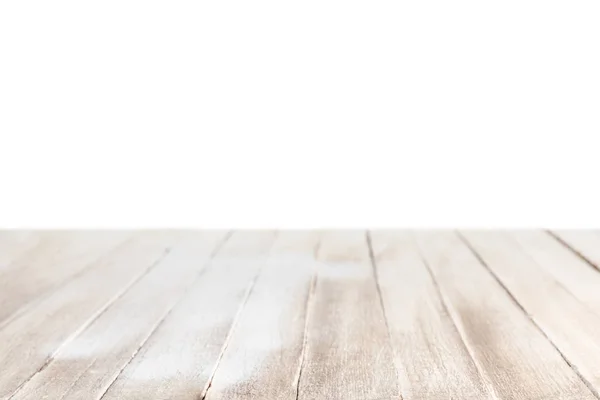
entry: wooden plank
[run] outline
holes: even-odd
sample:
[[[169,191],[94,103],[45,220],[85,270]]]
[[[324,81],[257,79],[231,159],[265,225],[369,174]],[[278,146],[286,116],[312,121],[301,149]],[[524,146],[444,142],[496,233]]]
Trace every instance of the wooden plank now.
[[[262,400],[295,400],[297,395],[297,385],[301,363],[308,299],[316,265],[315,253],[320,234],[316,232],[286,232],[280,234],[275,243],[271,256],[259,277],[233,333],[206,396],[206,400],[240,400],[245,399]]]
[[[26,381],[47,364],[60,349],[74,338],[92,322],[111,304],[116,300],[153,265],[166,254],[167,249],[176,241],[177,236],[169,232],[150,232],[139,235],[126,246],[119,247],[99,260],[82,274],[76,277],[50,296],[10,322],[0,330],[0,364],[3,368],[0,378],[0,399],[5,399],[12,394]]]
[[[148,274],[134,284],[121,298],[116,301],[83,332],[60,349],[48,365],[31,379],[22,388],[12,399],[19,400],[48,398],[66,400],[95,399],[100,397],[185,292],[202,269],[225,236],[226,232],[188,233]]]
[[[570,292],[583,303],[596,312],[600,314],[600,272],[593,267],[547,233],[542,231],[527,230],[507,232],[535,262],[547,271]],[[597,242],[600,247],[600,236]]]
[[[39,232],[32,231],[12,230],[0,230],[0,275],[3,270],[9,268],[13,263],[17,259],[29,250],[35,247],[39,243],[41,236]]]
[[[453,232],[418,232],[417,240],[422,253],[436,280],[445,303],[473,359],[486,382],[499,399],[555,399],[570,400],[581,399],[592,400],[594,396],[548,340],[510,297],[495,278],[491,275],[462,241]],[[532,283],[528,285],[533,289]]]
[[[398,399],[400,391],[389,336],[369,256],[365,233],[360,231],[327,232],[322,239],[318,255],[319,265],[314,297],[311,305],[304,360],[299,386],[299,399],[314,400],[360,399],[369,400]]]
[[[20,269],[25,268],[32,268],[32,266],[38,266],[45,260],[53,261],[60,258],[64,253],[73,250],[68,246],[78,239],[88,239],[94,235],[98,236],[102,236],[102,232],[87,231],[79,231],[43,230],[34,232],[25,232],[15,238],[15,232],[4,232],[4,238],[10,242],[5,247],[15,244],[21,242],[22,249],[13,249],[12,252],[11,260],[6,266],[5,270],[0,272],[2,274],[9,272],[14,273]],[[1,250],[10,252],[11,250],[2,248]],[[108,234],[109,238],[115,234]]]
[[[36,265],[45,259],[50,259],[60,253],[73,238],[72,232],[66,231],[40,231],[35,234],[28,232],[15,236],[15,231],[3,231],[2,246],[0,250],[2,254],[1,258],[6,260],[2,269],[0,269],[0,277],[2,281],[9,274],[18,274],[18,270],[22,268],[31,268],[32,264]]]
[[[511,239],[499,232],[463,232],[466,239],[498,279],[545,334],[554,344],[587,384],[597,393],[600,383],[600,344],[597,340],[600,336],[600,318],[581,303],[558,282],[552,275],[537,264]],[[543,352],[537,352],[537,360],[543,360],[547,366],[548,362]]]
[[[9,319],[14,317],[31,302],[36,299],[41,299],[59,285],[66,281],[98,259],[107,252],[124,242],[132,234],[127,232],[76,231],[66,231],[62,232],[47,232],[43,234],[38,244],[18,258],[8,267],[0,272],[0,326],[4,325]]]
[[[391,333],[391,338],[400,375],[403,400],[419,399],[436,400],[459,399],[493,399],[482,379],[477,368],[444,305],[433,279],[420,255],[413,236],[410,232],[388,231],[375,231],[370,235],[376,264],[376,270],[384,307]]]
[[[597,269],[600,270],[600,234],[598,231],[586,230],[556,230],[551,232],[555,237],[569,247],[575,252],[584,258]]]
[[[253,286],[257,273],[264,264],[275,237],[274,232],[262,231],[235,232],[181,301],[158,328],[104,394],[101,400],[133,400],[162,399],[195,400],[202,399],[237,318],[245,303],[249,292]]]

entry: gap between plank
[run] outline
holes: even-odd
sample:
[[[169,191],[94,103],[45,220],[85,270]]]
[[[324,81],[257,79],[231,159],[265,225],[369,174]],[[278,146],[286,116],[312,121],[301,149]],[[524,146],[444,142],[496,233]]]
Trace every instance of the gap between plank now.
[[[300,383],[305,364],[305,355],[307,346],[308,338],[308,332],[310,316],[310,310],[312,309],[312,305],[317,282],[316,272],[312,278],[307,297],[306,304],[306,311],[305,322],[304,326],[302,348],[300,358],[300,363],[299,367],[295,381],[296,385],[296,394],[295,399],[298,400],[299,398],[300,387]]]
[[[511,236],[505,233],[501,233],[507,240],[511,242],[517,247],[521,250],[522,255],[529,259],[532,263],[538,266],[542,271],[546,272],[543,266],[528,252],[526,247],[517,240]],[[584,303],[578,298],[574,292],[573,292],[554,276],[551,273],[550,275],[555,284],[563,290],[578,304],[583,308],[595,314],[596,310],[592,309],[588,304]],[[462,239],[466,241],[466,237]],[[471,251],[475,251],[472,248]]]
[[[598,266],[590,260],[579,251],[572,246],[567,242],[550,230],[546,230],[546,234],[547,233],[562,245],[573,253],[587,264],[597,272],[600,272],[600,266]]]
[[[600,399],[600,394],[594,387],[579,371],[576,365],[571,362],[566,356],[549,337],[546,333],[537,323],[527,311],[487,264],[471,245],[465,237],[458,231],[455,232],[459,238],[467,247],[480,263],[491,275],[505,291],[509,297],[547,340],[556,350],[565,362],[575,373],[582,381],[596,398]]]
[[[295,399],[299,400],[300,386],[300,382],[305,364],[305,356],[308,340],[308,332],[312,306],[316,289],[318,268],[318,264],[313,272],[305,306],[305,321],[304,325],[302,347],[300,357],[300,363],[295,380],[296,385],[296,394]],[[321,240],[319,240],[313,252],[313,257],[317,263],[317,258],[318,252],[320,248]]]
[[[37,375],[47,368],[54,358],[62,349],[83,332],[97,319],[102,315],[135,284],[139,281],[158,265],[169,253],[172,249],[168,246],[163,252],[154,262],[134,279],[125,287],[115,295],[102,307],[98,310],[76,330],[61,343],[58,348],[56,348],[39,369],[31,375],[22,383],[18,386],[8,398],[8,400],[11,400],[23,387],[26,384]]]
[[[259,274],[257,274],[250,283],[247,289],[243,299],[237,311],[232,324],[228,332],[217,359],[210,376],[204,388],[197,399],[205,400],[212,385],[213,380],[220,363],[228,346],[236,327],[242,313],[253,289],[257,280]]]
[[[385,306],[383,300],[382,292],[380,287],[378,271],[373,250],[372,245],[371,235],[369,230],[365,230],[365,235],[368,248],[369,256],[371,264],[376,285],[376,288],[380,302],[380,306],[382,309],[384,320],[388,335],[388,340],[391,348],[393,349],[394,345],[393,344],[390,326],[389,325],[388,318]],[[403,400],[402,389],[400,379],[400,374],[398,368],[396,364],[396,357],[394,355],[394,366],[396,371],[397,381],[397,387],[399,398],[399,400]]]

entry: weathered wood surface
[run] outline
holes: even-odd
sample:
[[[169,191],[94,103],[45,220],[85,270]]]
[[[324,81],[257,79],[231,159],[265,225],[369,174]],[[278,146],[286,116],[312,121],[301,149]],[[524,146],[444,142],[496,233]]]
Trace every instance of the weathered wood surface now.
[[[307,311],[313,288],[316,269],[315,253],[318,248],[320,234],[315,233],[287,232],[279,235],[268,259],[249,297],[243,312],[240,316],[209,389],[206,398],[212,400],[262,399],[296,400],[298,381],[302,361],[306,322],[309,315]]]
[[[202,235],[191,235],[173,246],[165,257],[81,333],[63,346],[44,369],[30,379],[13,399],[42,398],[46,396],[57,399],[95,399],[100,397],[158,326],[194,280],[224,237],[224,232]]]
[[[496,232],[469,232],[464,235],[491,270],[524,310],[581,376],[596,393],[600,387],[600,317],[582,303],[546,270],[525,253],[511,240]]]
[[[587,260],[591,265],[600,270],[600,232],[596,231],[562,230],[552,231],[551,234],[566,245],[574,252]]]
[[[174,239],[169,233],[147,233],[137,237],[128,245],[109,252],[83,273],[75,277],[57,291],[4,326],[0,330],[0,364],[3,368],[0,378],[0,400],[11,395],[50,361],[59,350],[73,339],[121,296],[154,265],[164,258]]]
[[[287,400],[420,400],[523,399],[590,400],[600,398],[600,233],[589,231],[249,231],[0,231],[0,400],[136,400],[159,399],[206,400],[278,399]]]
[[[519,245],[523,252],[530,256],[532,260],[544,270],[549,272],[553,276],[554,280],[560,284],[583,303],[600,315],[600,274],[590,263],[585,261],[579,256],[575,254],[546,232],[536,231],[516,231],[508,233]],[[600,235],[596,243],[600,247]]]
[[[582,381],[530,319],[462,241],[452,232],[418,233],[418,241],[427,263],[431,268],[450,312],[473,358],[486,381],[499,399],[590,399],[595,398]]]
[[[359,231],[327,232],[323,235],[317,257],[319,263],[316,285],[310,309],[311,318],[308,322],[305,355],[299,383],[299,399],[304,400],[364,399],[369,400],[397,398],[400,391],[387,327],[370,259],[365,232]]]
[[[216,368],[238,319],[246,304],[249,294],[254,286],[257,275],[265,263],[276,238],[274,232],[239,232],[232,235],[182,299],[109,388],[101,399],[107,400],[179,399],[184,400],[196,400],[204,397]]]
[[[83,270],[107,252],[121,244],[128,238],[129,234],[122,232],[45,232],[34,238],[26,237],[18,243],[9,244],[12,251],[8,252],[10,259],[5,268],[0,269],[0,326],[37,298],[41,298],[50,291]]]
[[[436,283],[420,255],[414,235],[407,232],[380,232],[376,231],[371,234],[371,239],[379,284],[384,306],[390,329],[397,365],[400,371],[402,394],[404,399],[422,399],[443,400],[452,398],[461,399],[492,399],[491,394],[488,390],[445,305]]]

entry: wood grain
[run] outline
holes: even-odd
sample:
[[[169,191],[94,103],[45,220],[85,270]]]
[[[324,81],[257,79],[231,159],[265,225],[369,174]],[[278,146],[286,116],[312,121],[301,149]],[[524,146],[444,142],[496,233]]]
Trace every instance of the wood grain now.
[[[297,386],[302,356],[308,301],[316,267],[315,253],[320,234],[312,232],[284,232],[278,236],[270,257],[257,280],[256,284],[241,315],[206,396],[206,400],[239,400],[243,399],[264,400],[295,400],[297,395]]]
[[[139,236],[127,246],[118,248],[98,261],[84,273],[71,280],[62,288],[9,323],[0,330],[0,364],[3,368],[0,378],[0,399],[5,399],[11,395],[25,382],[48,363],[59,350],[81,332],[118,298],[153,265],[164,256],[174,240],[173,235],[166,233],[147,233]]]
[[[583,303],[600,315],[600,272],[593,267],[547,233],[540,231],[514,231],[508,233],[530,257],[541,267],[552,275],[554,279],[558,282]],[[600,236],[597,242],[600,246]]]
[[[15,260],[19,258],[23,254],[37,245],[43,236],[42,232],[32,231],[10,230],[0,230],[0,274],[6,269],[12,266]]]
[[[191,233],[174,246],[170,252],[147,274],[137,282],[120,298],[116,301],[83,332],[61,348],[55,355],[47,367],[27,382],[13,399],[21,400],[42,398],[46,396],[53,399],[70,400],[99,398],[106,390],[176,303],[180,299],[209,259],[212,253],[225,236],[226,232],[207,232],[205,233]]]
[[[452,232],[439,231],[435,232],[418,232],[417,239],[422,253],[438,284],[443,298],[453,319],[479,370],[497,398],[526,400],[551,399],[571,400],[580,399],[592,400],[594,396],[547,339],[459,238]]]
[[[513,240],[498,232],[463,232],[464,236],[490,269],[532,319],[559,350],[595,393],[600,387],[600,344],[597,339],[600,335],[600,318],[580,302],[559,283],[555,280],[553,276],[533,261]],[[538,352],[537,359],[542,358]]]
[[[203,398],[239,314],[243,308],[258,273],[264,265],[275,237],[273,232],[242,231],[234,233],[183,298],[147,341],[136,356],[125,368],[101,398],[105,400],[133,400],[162,399],[195,400]]]
[[[124,241],[130,236],[128,232],[75,232],[68,231],[48,233],[40,237],[36,245],[24,252],[18,257],[6,268],[0,271],[0,326],[35,299],[41,299],[47,293],[72,277]]]
[[[389,336],[369,256],[365,233],[361,231],[327,232],[322,239],[318,255],[319,265],[314,297],[311,305],[304,362],[299,385],[299,400],[397,399],[400,393]]]
[[[233,232],[164,230],[160,231],[0,231],[0,325],[0,400],[56,399],[61,400],[262,400],[488,400],[591,400],[600,398],[600,273],[585,260],[598,264],[598,233],[590,231],[547,232],[541,231],[372,231],[241,231]]]
[[[556,230],[551,233],[559,240],[560,240],[584,258],[597,269],[600,270],[600,232],[589,230]]]
[[[460,399],[493,399],[492,395],[487,389],[471,357],[441,299],[436,286],[418,251],[413,235],[409,232],[391,231],[375,231],[370,234],[379,284],[388,321],[397,365],[400,371],[402,394],[404,400],[420,399],[435,400]]]

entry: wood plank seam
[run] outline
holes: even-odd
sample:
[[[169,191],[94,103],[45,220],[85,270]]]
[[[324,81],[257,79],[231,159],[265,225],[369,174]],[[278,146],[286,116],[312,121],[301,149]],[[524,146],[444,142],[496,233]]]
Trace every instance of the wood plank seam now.
[[[484,368],[480,365],[479,360],[475,356],[472,349],[470,347],[465,338],[465,334],[456,320],[454,315],[450,310],[449,301],[442,290],[429,262],[423,254],[420,246],[417,242],[417,248],[419,256],[426,268],[432,280],[435,289],[440,299],[444,311],[449,317],[461,340],[461,342],[470,358],[473,362],[481,380],[485,385],[492,397],[497,400],[501,400],[502,398],[496,391],[493,383],[486,373]]]
[[[69,284],[73,280],[85,274],[98,263],[101,263],[103,259],[118,251],[122,248],[127,246],[134,238],[130,237],[117,244],[106,252],[91,260],[81,269],[77,271],[66,279],[54,285],[36,298],[24,304],[7,317],[0,321],[0,330],[1,330],[27,311],[51,296],[63,287]]]
[[[185,298],[186,291],[181,296],[169,309],[161,319],[155,324],[127,362],[122,367],[108,386],[98,398],[100,400],[105,396],[125,369],[133,360],[144,346],[152,337],[181,301]],[[200,279],[206,270],[206,267],[219,252],[232,235],[234,231],[228,231],[220,242],[214,248],[204,266],[201,268],[196,277],[189,285],[188,289],[192,287],[195,282]],[[75,381],[72,386],[76,385]],[[83,376],[83,372],[80,377]]]
[[[237,325],[241,315],[256,283],[264,265],[264,262],[257,270],[252,280],[249,284],[241,304],[238,309],[228,332],[210,376],[204,388],[198,397],[199,400],[205,400],[209,393],[210,388],[220,363],[226,350]],[[277,236],[277,232],[267,252],[270,253],[274,246]]]
[[[570,288],[561,281],[559,277],[555,276],[552,272],[548,272],[553,278],[557,286],[561,288],[567,293],[582,307],[593,313],[599,312],[591,306],[580,298],[577,293],[574,293],[572,288]],[[522,253],[542,270],[546,271],[546,269],[542,263],[537,261],[537,259],[529,253],[528,249],[518,240],[511,236],[505,233],[501,234],[521,250]],[[584,258],[576,254],[578,258],[583,259],[586,265],[587,265],[596,271],[592,264],[591,264]]]
[[[154,262],[134,279],[129,284],[116,294],[89,318],[76,330],[63,341],[52,353],[47,359],[45,363],[35,372],[31,375],[15,389],[8,398],[8,400],[12,399],[23,387],[28,382],[35,376],[48,367],[55,357],[66,345],[83,332],[97,319],[102,315],[134,285],[150,272],[154,268],[168,255],[172,248],[168,247],[162,253]]]
[[[228,331],[227,335],[224,342],[210,376],[206,384],[199,397],[200,400],[205,400],[207,396],[212,385],[212,382],[225,352],[228,346],[229,342],[238,322],[240,316],[249,298],[253,288],[257,280],[258,273],[253,279],[249,285],[247,289],[242,302],[237,311],[232,324]]]
[[[296,392],[295,399],[299,400],[300,388],[300,384],[303,370],[305,366],[305,357],[308,340],[308,335],[309,325],[315,292],[316,290],[317,279],[317,275],[315,271],[313,271],[310,287],[307,297],[305,309],[306,309],[306,314],[304,324],[303,339],[301,352],[300,359],[300,363],[295,381],[296,383]],[[316,257],[320,242],[319,242],[314,253]]]
[[[572,297],[573,297],[576,302],[580,304],[580,306],[587,309],[592,312],[595,310],[590,309],[588,305],[582,302],[569,288],[564,285],[562,281],[553,274],[551,272],[547,272],[546,268],[537,261],[536,258],[530,255],[526,247],[525,247],[517,240],[511,236],[503,232],[502,231],[501,235],[520,249],[522,254],[527,258],[534,264],[538,266],[541,270],[546,272],[550,275],[557,286],[558,286]],[[476,251],[472,246],[470,249],[478,258],[482,264],[484,263],[483,259]],[[460,236],[466,243],[468,242],[465,237]],[[494,273],[494,278],[499,281],[500,281],[498,277]],[[485,263],[486,268],[487,268],[491,271]],[[526,313],[528,316],[530,315]]]
[[[369,255],[369,257],[373,271],[376,287],[381,307],[383,312],[385,325],[388,333],[388,337],[390,346],[394,346],[392,338],[391,331],[389,324],[388,315],[384,303],[379,280],[379,276],[378,272],[377,265],[374,254],[372,245],[371,234],[369,230],[365,230],[365,234]],[[400,383],[400,379],[398,377],[399,400],[401,400],[404,398],[402,394],[402,388]],[[394,360],[394,367],[395,367],[397,376],[399,377],[400,373],[396,364],[396,360]]]
[[[457,235],[460,239],[477,259],[480,263],[491,275],[498,283],[517,307],[522,310],[523,313],[555,349],[565,362],[574,372],[596,398],[600,399],[600,394],[588,380],[580,373],[578,369],[557,346],[520,303],[512,293],[492,270],[470,243],[461,233],[457,231]]]
[[[302,372],[304,369],[306,353],[306,349],[308,342],[308,331],[313,303],[317,286],[317,271],[314,271],[310,282],[310,288],[306,297],[306,315],[304,318],[304,331],[302,334],[302,349],[300,353],[300,363],[296,377],[296,400],[300,399],[300,379],[302,379]],[[313,252],[313,258],[316,260],[321,244],[320,238]]]
[[[593,261],[589,259],[580,251],[563,239],[558,235],[550,230],[546,230],[547,233],[557,241],[573,253],[587,264],[596,271],[600,272],[600,265],[596,265]]]

